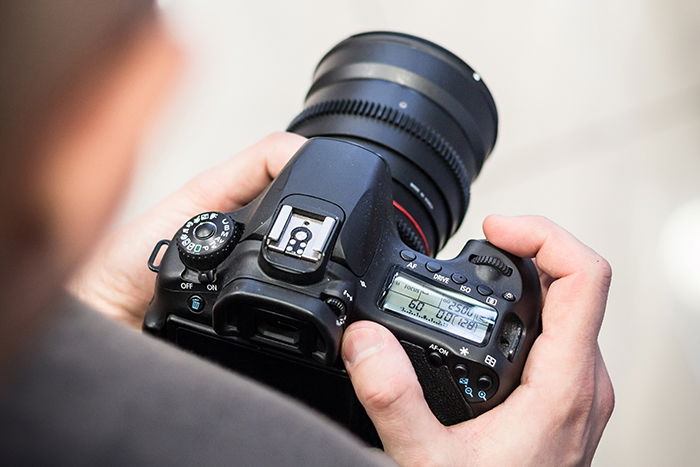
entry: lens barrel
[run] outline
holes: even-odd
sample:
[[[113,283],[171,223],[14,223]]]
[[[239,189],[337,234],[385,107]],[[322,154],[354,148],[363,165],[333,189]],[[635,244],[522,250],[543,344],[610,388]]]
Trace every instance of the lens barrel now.
[[[389,165],[394,183],[393,194],[398,229],[402,239],[415,250],[428,254],[435,254],[458,228],[468,208],[470,186],[495,144],[498,120],[495,104],[489,90],[476,72],[454,54],[432,42],[410,35],[392,32],[370,32],[352,36],[338,44],[323,57],[314,72],[312,85],[306,97],[304,110],[290,123],[288,130],[307,137],[327,136],[354,141],[378,153]]]

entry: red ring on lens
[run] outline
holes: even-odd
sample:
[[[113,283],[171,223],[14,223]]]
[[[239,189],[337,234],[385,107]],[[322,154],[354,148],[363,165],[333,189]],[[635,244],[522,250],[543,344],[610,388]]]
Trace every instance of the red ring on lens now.
[[[418,223],[408,211],[396,201],[393,201],[393,206],[406,216],[406,217],[416,230],[421,238],[427,255],[430,255],[430,250],[427,239],[422,229]]]

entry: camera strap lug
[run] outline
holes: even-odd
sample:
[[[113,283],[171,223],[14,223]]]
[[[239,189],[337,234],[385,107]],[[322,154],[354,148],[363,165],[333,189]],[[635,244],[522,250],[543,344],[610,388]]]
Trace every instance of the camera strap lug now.
[[[156,265],[155,264],[156,259],[161,249],[164,245],[167,246],[170,244],[170,240],[165,239],[159,241],[155,246],[148,260],[148,268],[152,271],[158,273],[160,269],[160,264]]]

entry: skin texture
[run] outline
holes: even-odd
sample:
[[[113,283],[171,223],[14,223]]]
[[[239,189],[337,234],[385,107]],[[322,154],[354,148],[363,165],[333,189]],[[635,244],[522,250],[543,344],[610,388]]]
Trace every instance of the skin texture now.
[[[487,240],[516,255],[535,258],[541,277],[544,298],[543,331],[533,346],[519,388],[501,405],[476,419],[448,428],[440,424],[430,412],[407,356],[391,333],[376,323],[358,322],[349,327],[343,339],[343,356],[358,396],[378,429],[387,453],[402,465],[589,465],[614,405],[613,389],[597,343],[611,277],[609,263],[564,230],[543,217],[490,217],[483,223]],[[50,150],[60,155],[39,174],[37,183],[44,188],[46,202],[54,216],[52,222],[58,258],[66,265],[84,259],[78,273],[69,281],[68,288],[95,309],[138,328],[154,290],[155,276],[144,264],[157,240],[170,237],[188,217],[205,210],[229,211],[241,207],[261,192],[303,143],[304,137],[277,132],[220,165],[199,175],[137,219],[97,241],[124,190],[133,165],[134,150],[179,62],[177,50],[160,25],[142,32],[123,58],[85,98],[93,105],[76,106],[60,121],[65,122]],[[89,245],[96,245],[91,257],[83,258],[84,252]]]
[[[604,428],[611,415],[614,404],[614,393],[597,341],[611,278],[611,268],[606,261],[563,229],[545,218],[532,216],[515,217],[489,216],[483,226],[487,239],[500,248],[523,257],[534,257],[540,273],[544,299],[542,315],[543,332],[537,339],[529,355],[520,385],[503,404],[475,419],[450,427],[443,426],[430,412],[410,363],[401,346],[389,331],[375,323],[364,321],[351,325],[343,337],[343,357],[357,394],[377,428],[387,452],[401,465],[590,465]]]
[[[266,187],[281,170],[292,155],[299,149],[306,139],[291,133],[278,132],[270,135],[242,152],[219,165],[199,174],[180,189],[128,224],[109,235],[101,241],[95,253],[71,282],[70,289],[78,297],[98,310],[132,326],[140,328],[147,305],[154,292],[155,274],[148,269],[145,262],[157,241],[170,237],[180,228],[184,221],[200,212],[211,210],[226,212],[239,208],[249,202]]]

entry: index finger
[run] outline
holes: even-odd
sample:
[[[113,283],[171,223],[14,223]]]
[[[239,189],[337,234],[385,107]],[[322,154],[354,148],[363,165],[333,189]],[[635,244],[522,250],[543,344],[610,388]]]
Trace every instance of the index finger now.
[[[289,160],[306,141],[306,138],[296,134],[284,132],[277,132],[269,135],[262,140],[221,164],[202,173],[187,184],[184,191],[185,196],[211,210],[227,211],[235,209],[246,204],[258,195],[279,173]]]
[[[548,219],[537,216],[520,216],[516,217],[490,216],[484,222],[483,226],[486,237],[494,245],[520,257],[535,258],[539,268],[555,280],[550,286],[542,312],[543,332],[557,339],[564,338],[575,341],[595,342],[601,324],[612,273],[608,262],[565,230]]]

